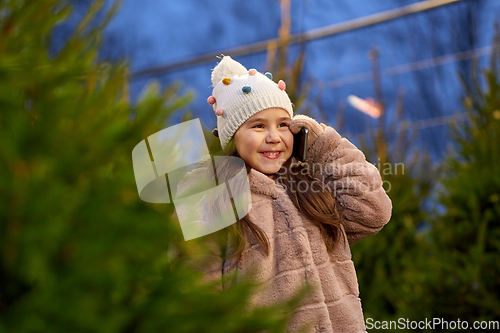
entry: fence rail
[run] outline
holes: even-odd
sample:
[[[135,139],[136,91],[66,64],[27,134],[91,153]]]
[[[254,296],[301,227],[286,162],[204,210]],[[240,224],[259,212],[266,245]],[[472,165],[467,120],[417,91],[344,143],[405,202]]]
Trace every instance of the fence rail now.
[[[420,2],[394,9],[347,21],[312,30],[299,34],[292,35],[288,40],[289,44],[299,43],[334,35],[378,24],[409,15],[425,11],[454,3],[466,1],[464,0],[430,0]],[[235,57],[265,51],[270,43],[278,43],[278,38],[274,38],[255,43],[234,48],[217,51],[189,59],[151,68],[136,71],[130,75],[130,79],[157,74],[165,72],[169,72],[196,65],[209,62],[213,62],[214,58],[222,54],[227,54]]]

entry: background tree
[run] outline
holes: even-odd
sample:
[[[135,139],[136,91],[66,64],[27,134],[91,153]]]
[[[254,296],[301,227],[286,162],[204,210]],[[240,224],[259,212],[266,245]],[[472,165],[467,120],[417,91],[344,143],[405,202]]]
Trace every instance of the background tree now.
[[[381,163],[380,170],[393,204],[393,214],[390,222],[380,233],[354,245],[352,250],[357,269],[365,317],[380,321],[404,318],[417,321],[436,318],[451,322],[459,319],[471,325],[477,320],[498,320],[499,314],[500,221],[500,148],[497,144],[500,134],[500,91],[498,65],[500,54],[500,35],[496,26],[496,35],[489,69],[484,71],[485,82],[480,80],[476,61],[469,76],[461,76],[466,94],[463,100],[468,120],[451,127],[454,149],[440,165],[438,169],[432,169],[429,158],[422,152],[412,150],[410,137],[399,137],[395,147],[384,135],[383,126],[379,127],[369,140],[364,141],[362,150],[369,156],[375,154]],[[383,163],[388,161],[393,168],[395,161],[406,160],[403,174],[393,169],[386,176]]]
[[[400,94],[393,117],[389,120],[387,125],[383,115],[377,122],[378,126],[365,137],[360,138],[360,147],[369,161],[373,161],[378,168],[384,183],[383,187],[391,199],[393,205],[391,220],[379,233],[352,245],[351,249],[357,272],[361,298],[366,319],[371,318],[378,321],[397,320],[401,318],[420,320],[419,314],[415,307],[423,291],[421,284],[422,274],[433,274],[417,265],[419,259],[428,255],[429,245],[425,236],[425,229],[428,211],[425,207],[434,189],[433,183],[438,174],[437,168],[426,151],[416,145],[416,133],[407,126],[408,122],[402,119],[404,100],[404,94]],[[382,97],[378,96],[377,100],[383,105]]]
[[[139,199],[134,178],[131,153],[134,146],[146,137],[168,126],[168,117],[189,101],[189,96],[178,96],[175,86],[160,93],[158,85],[152,84],[135,106],[128,102],[128,68],[126,63],[102,63],[97,58],[103,29],[117,7],[105,12],[102,8],[104,1],[95,1],[60,50],[51,52],[51,33],[58,24],[71,17],[71,6],[57,0],[7,1],[0,2],[0,332],[254,332],[266,328],[271,332],[281,332],[286,319],[281,308],[245,310],[251,287],[244,283],[222,293],[213,292],[213,286],[199,283],[200,275],[189,271],[183,264],[183,259],[202,250],[201,242],[184,242],[178,223],[172,219],[173,205],[147,204]]]
[[[439,201],[443,208],[441,213],[436,212],[433,217],[431,234],[433,255],[428,260],[428,269],[434,273],[427,276],[425,287],[428,295],[432,295],[425,304],[434,316],[449,320],[464,319],[471,323],[475,320],[491,320],[500,318],[500,215],[500,128],[500,77],[499,73],[500,53],[500,32],[496,23],[490,67],[483,71],[485,81],[480,80],[480,74],[476,61],[469,77],[461,76],[465,88],[466,94],[463,100],[468,117],[467,121],[453,128],[453,138],[456,144],[455,151],[449,154],[445,164]]]

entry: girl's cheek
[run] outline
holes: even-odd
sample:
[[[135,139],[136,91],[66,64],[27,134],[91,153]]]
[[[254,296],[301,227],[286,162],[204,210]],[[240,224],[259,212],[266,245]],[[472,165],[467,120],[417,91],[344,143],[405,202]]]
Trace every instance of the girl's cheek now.
[[[288,132],[284,133],[283,138],[282,136],[283,141],[289,145],[293,145],[294,141],[294,137],[292,133],[293,132],[287,131]]]

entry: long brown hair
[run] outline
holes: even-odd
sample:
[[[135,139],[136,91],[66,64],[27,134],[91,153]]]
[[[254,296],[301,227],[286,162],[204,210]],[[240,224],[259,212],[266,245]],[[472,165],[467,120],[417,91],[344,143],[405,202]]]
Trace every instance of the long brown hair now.
[[[321,233],[328,251],[333,251],[339,233],[340,221],[337,209],[337,204],[334,196],[328,187],[324,186],[322,181],[312,176],[312,170],[307,163],[293,163],[291,158],[283,164],[279,173],[278,181],[284,186],[291,200],[299,211],[318,227]],[[265,232],[258,226],[251,221],[247,215],[236,223],[218,232],[227,232],[233,243],[231,249],[233,253],[226,253],[223,250],[224,259],[234,261],[230,269],[233,269],[239,262],[247,241],[245,234],[245,229],[249,231],[257,241],[266,255],[269,256],[269,240]],[[234,168],[231,168],[229,160],[227,164],[219,168],[217,176],[220,183],[232,177]],[[231,156],[238,156],[234,142],[234,137],[228,143],[222,155]],[[247,167],[247,171],[251,170]]]

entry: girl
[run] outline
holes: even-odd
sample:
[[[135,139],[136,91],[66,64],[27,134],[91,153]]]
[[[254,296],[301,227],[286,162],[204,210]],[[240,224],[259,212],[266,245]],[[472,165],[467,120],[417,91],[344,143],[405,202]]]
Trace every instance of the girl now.
[[[390,200],[382,187],[381,177],[376,167],[366,161],[364,154],[332,128],[303,115],[293,116],[292,104],[285,91],[285,82],[275,84],[270,73],[262,74],[253,69],[249,70],[226,55],[212,71],[213,94],[208,99],[217,116],[217,128],[213,133],[218,137],[226,154],[240,157],[246,163],[252,199],[252,209],[243,219],[221,231],[228,237],[223,248],[215,247],[213,253],[206,256],[196,264],[205,271],[208,279],[221,278],[230,274],[236,278],[229,281],[222,279],[224,285],[237,282],[244,276],[257,283],[261,288],[252,298],[252,303],[264,306],[289,299],[305,284],[312,285],[313,290],[294,312],[287,331],[294,332],[307,323],[313,332],[354,332],[365,331],[356,275],[349,245],[377,232],[389,221],[392,208]],[[292,154],[294,134],[304,127],[309,130],[307,155],[305,160],[297,163]],[[231,167],[225,166],[218,170],[219,181],[232,178]],[[177,191],[182,191],[188,185],[180,183]]]

